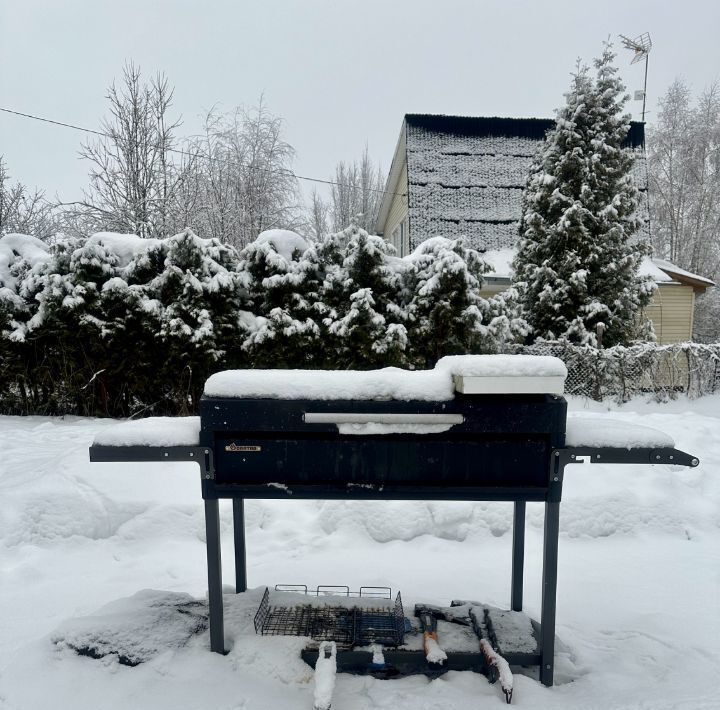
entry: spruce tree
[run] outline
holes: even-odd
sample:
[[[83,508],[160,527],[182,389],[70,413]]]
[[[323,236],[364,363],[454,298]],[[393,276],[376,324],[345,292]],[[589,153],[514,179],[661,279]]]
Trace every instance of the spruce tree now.
[[[408,263],[404,276],[408,298],[407,312],[410,361],[418,367],[432,367],[441,356],[455,354],[496,352],[507,342],[526,334],[527,326],[524,320],[506,315],[514,310],[505,296],[486,299],[480,296],[484,274],[488,269],[479,252],[464,245],[463,240],[434,237],[421,243],[414,252],[402,260]],[[515,297],[515,290],[509,289],[510,295]]]
[[[354,368],[359,369],[404,364],[407,339],[405,316],[401,304],[403,286],[401,276],[393,265],[394,248],[381,237],[370,235],[356,225],[352,225],[341,232],[326,238],[323,253],[332,258],[325,275],[321,298],[326,314],[322,321],[328,335],[326,345],[328,354],[325,366],[331,368]],[[342,263],[333,262],[334,256],[344,254]]]
[[[314,243],[308,244],[297,234],[284,230],[274,230],[273,237],[266,239],[259,238],[244,248],[240,254],[239,270],[246,284],[249,300],[249,308],[240,323],[243,334],[242,347],[253,367],[276,368],[316,368],[324,346],[320,339],[320,320],[323,314],[318,302],[321,287],[323,266]]]
[[[638,215],[639,194],[630,174],[634,158],[633,150],[623,146],[630,124],[630,116],[621,112],[628,98],[613,63],[614,55],[609,44],[595,61],[596,77],[591,77],[586,66],[578,66],[564,107],[557,112],[556,126],[548,132],[543,145],[533,162],[524,193],[518,253],[514,263],[515,279],[520,295],[522,314],[533,329],[535,338],[560,339],[595,345],[597,323],[605,325],[603,343],[607,346],[630,341],[640,333],[639,312],[650,300],[654,286],[650,280],[637,275],[642,256],[650,252],[647,245],[633,240],[641,225]]]

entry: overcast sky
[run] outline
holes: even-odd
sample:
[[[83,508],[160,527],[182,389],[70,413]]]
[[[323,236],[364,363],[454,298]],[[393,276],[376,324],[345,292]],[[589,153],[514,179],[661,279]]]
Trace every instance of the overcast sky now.
[[[106,112],[105,91],[126,60],[133,59],[148,77],[157,70],[164,71],[175,88],[175,112],[183,117],[182,135],[198,132],[201,114],[214,105],[229,110],[238,104],[254,105],[262,93],[271,111],[284,118],[286,139],[298,151],[294,169],[304,175],[329,178],[337,160],[357,158],[367,141],[372,156],[388,169],[405,112],[549,117],[561,101],[577,56],[591,62],[607,36],[652,34],[648,83],[648,122],[652,122],[657,99],[675,77],[682,76],[698,91],[720,76],[720,2],[716,0],[651,1],[629,0],[517,0],[437,0],[358,1],[330,0],[203,0],[0,0],[0,103],[4,107],[96,129]],[[79,197],[86,182],[87,166],[76,156],[83,134],[0,112],[0,150],[13,177],[69,200]],[[643,64],[630,65],[630,54],[616,43],[620,68],[629,90],[642,88]],[[634,117],[639,118],[640,103],[631,102]]]

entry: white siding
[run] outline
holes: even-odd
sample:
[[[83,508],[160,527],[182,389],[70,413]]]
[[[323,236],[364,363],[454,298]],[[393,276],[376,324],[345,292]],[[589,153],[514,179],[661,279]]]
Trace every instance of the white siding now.
[[[392,238],[392,234],[395,229],[401,222],[407,218],[408,214],[407,181],[407,165],[405,164],[400,172],[397,184],[394,186],[393,191],[397,194],[393,197],[383,231],[383,235],[385,239],[391,241],[400,254],[400,244],[393,243]]]

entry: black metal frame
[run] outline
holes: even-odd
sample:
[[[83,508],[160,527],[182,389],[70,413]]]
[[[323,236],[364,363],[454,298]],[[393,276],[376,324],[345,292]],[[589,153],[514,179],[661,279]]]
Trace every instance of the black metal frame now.
[[[509,488],[420,486],[406,485],[349,488],[342,486],[289,485],[284,487],[264,485],[216,485],[212,446],[189,446],[160,447],[146,446],[91,446],[90,460],[96,462],[180,461],[197,463],[200,467],[205,510],[210,632],[211,651],[225,653],[219,513],[219,498],[233,500],[235,583],[237,593],[247,591],[244,513],[244,500],[277,498],[302,499],[452,500],[465,501],[500,500],[514,502],[512,554],[511,609],[522,611],[526,502],[545,502],[542,597],[540,628],[540,681],[547,686],[553,685],[559,524],[559,509],[565,465],[584,463],[673,464],[693,467],[698,465],[698,459],[673,448],[637,449],[578,447],[551,449],[549,486],[541,488]]]

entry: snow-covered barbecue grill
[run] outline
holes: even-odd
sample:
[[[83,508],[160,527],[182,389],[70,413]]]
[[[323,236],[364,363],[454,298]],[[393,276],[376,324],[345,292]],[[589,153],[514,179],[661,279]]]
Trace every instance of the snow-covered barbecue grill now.
[[[120,424],[99,435],[89,452],[92,461],[196,461],[200,465],[206,517],[211,649],[223,653],[224,643],[218,499],[233,500],[236,584],[237,592],[247,589],[243,505],[245,498],[423,500],[514,501],[511,596],[511,610],[522,610],[525,509],[528,500],[545,503],[542,609],[535,654],[524,654],[522,663],[539,665],[541,682],[551,686],[553,679],[559,507],[565,466],[570,463],[667,463],[696,467],[698,460],[674,448],[674,443],[655,430],[623,427],[620,437],[599,423],[568,420],[562,392],[566,369],[556,358],[523,356],[460,356],[441,359],[434,370],[410,372],[393,368],[367,372],[291,371],[227,371],[212,376],[206,384],[199,418],[146,420]]]

